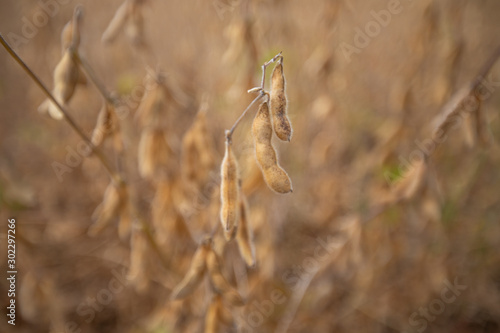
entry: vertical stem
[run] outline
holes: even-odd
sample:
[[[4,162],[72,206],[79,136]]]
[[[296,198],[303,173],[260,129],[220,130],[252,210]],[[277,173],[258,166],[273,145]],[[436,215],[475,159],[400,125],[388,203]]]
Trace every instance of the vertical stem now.
[[[273,63],[279,58],[281,63],[283,58],[282,54],[281,56],[282,52],[281,50],[279,53],[270,60],[267,62],[263,64],[262,69],[263,74],[262,75],[261,85],[261,89],[264,90],[265,80],[266,73],[265,73],[268,66]]]

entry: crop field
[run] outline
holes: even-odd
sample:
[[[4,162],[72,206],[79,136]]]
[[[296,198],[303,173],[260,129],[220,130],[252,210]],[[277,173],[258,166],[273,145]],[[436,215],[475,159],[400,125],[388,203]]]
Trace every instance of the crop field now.
[[[495,333],[500,329],[500,0],[309,0],[211,0],[171,1],[149,0],[0,0],[0,303],[1,307],[0,332],[13,333],[224,333],[331,333]]]

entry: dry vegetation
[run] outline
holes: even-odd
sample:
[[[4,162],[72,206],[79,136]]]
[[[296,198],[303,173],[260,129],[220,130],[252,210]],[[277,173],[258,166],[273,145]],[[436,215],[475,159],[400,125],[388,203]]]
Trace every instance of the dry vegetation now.
[[[45,93],[4,48],[0,49],[0,211],[2,237],[1,268],[6,271],[6,218],[17,218],[17,314],[15,327],[0,319],[1,332],[409,332],[500,332],[500,96],[499,1],[492,0],[396,1],[327,0],[185,1],[130,0],[94,1],[18,1],[0,3],[0,32],[48,89]],[[4,278],[0,283],[1,306],[6,309],[8,284]]]

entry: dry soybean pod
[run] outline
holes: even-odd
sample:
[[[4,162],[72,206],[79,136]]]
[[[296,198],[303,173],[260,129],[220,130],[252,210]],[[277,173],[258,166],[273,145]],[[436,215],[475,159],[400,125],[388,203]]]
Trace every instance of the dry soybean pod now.
[[[220,331],[222,324],[231,327],[233,326],[234,322],[230,312],[226,309],[225,309],[220,295],[216,294],[212,298],[211,302],[207,310],[205,318],[205,333],[215,333]]]
[[[115,184],[111,183],[108,186],[104,194],[104,197],[102,202],[95,210],[91,218],[96,221],[89,227],[88,233],[91,237],[95,236],[101,232],[111,221],[113,217],[117,216],[121,205],[120,200],[120,194],[119,190]]]
[[[251,227],[249,223],[248,208],[248,204],[245,196],[242,196],[240,203],[240,222],[237,230],[236,239],[240,254],[246,262],[247,266],[251,267],[255,267],[255,247],[253,241],[253,235]]]
[[[217,333],[219,330],[219,305],[216,299],[216,297],[221,298],[219,297],[221,296],[218,295],[214,296],[207,310],[205,317],[205,327],[204,332],[207,333]]]
[[[68,101],[72,98],[79,78],[79,68],[72,58],[72,50],[68,49],[64,53],[62,58],[55,68],[53,76],[54,80],[54,85],[53,94],[55,98],[61,105],[65,106]],[[49,115],[53,118],[59,120],[63,119],[63,114],[53,102],[48,99],[39,107],[39,112],[44,113],[48,111]]]
[[[292,186],[291,181],[288,175],[278,164],[276,153],[271,141],[272,137],[272,127],[267,100],[261,104],[253,123],[252,130],[255,143],[256,159],[262,170],[266,182],[269,187],[276,192],[284,194],[285,193],[292,192]]]
[[[206,269],[206,261],[207,255],[210,251],[210,246],[211,240],[209,239],[205,239],[196,251],[191,262],[189,269],[187,273],[183,279],[174,289],[170,297],[171,300],[180,299],[185,297],[192,293],[196,288],[202,280]]]
[[[78,48],[80,41],[80,35],[81,23],[83,16],[83,9],[82,5],[77,5],[74,10],[73,16],[71,20],[65,25],[61,33],[61,40],[62,54],[71,46]]]
[[[241,306],[244,304],[244,300],[235,288],[231,286],[222,273],[222,267],[218,257],[214,250],[210,249],[207,255],[206,263],[208,270],[211,283],[216,292],[222,295],[231,305],[236,306]]]
[[[237,161],[232,150],[232,144],[230,138],[227,138],[225,146],[225,155],[221,167],[221,210],[220,215],[221,221],[226,238],[231,238],[230,235],[235,235],[232,231],[237,225],[239,217],[239,190],[238,167]]]
[[[130,15],[131,9],[131,2],[128,0],[126,0],[117,10],[114,16],[107,27],[102,36],[102,43],[111,43],[114,41],[118,34],[125,24]]]
[[[285,89],[286,84],[283,69],[283,57],[281,57],[273,70],[271,82],[270,103],[271,111],[273,119],[274,130],[278,138],[283,141],[290,141],[292,136],[292,128],[289,120],[287,116],[287,101]]]

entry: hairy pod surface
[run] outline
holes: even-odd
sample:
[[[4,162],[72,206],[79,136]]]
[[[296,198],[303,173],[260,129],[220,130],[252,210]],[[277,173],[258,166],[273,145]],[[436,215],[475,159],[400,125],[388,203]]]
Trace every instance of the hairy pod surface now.
[[[276,192],[283,194],[288,193],[293,191],[291,181],[287,173],[279,166],[275,165],[264,172],[264,177],[268,185],[272,189]]]
[[[236,158],[233,153],[231,143],[226,140],[225,155],[221,167],[221,209],[220,216],[223,229],[226,236],[235,234],[231,232],[237,225],[239,217],[239,200],[238,167]]]
[[[287,173],[279,166],[276,153],[271,141],[272,137],[272,126],[269,112],[268,103],[264,102],[260,106],[253,123],[252,130],[255,143],[256,159],[262,170],[264,177],[264,179],[269,187],[276,192],[281,193],[287,193],[292,191],[292,186],[291,181]]]
[[[290,141],[292,136],[292,128],[289,120],[287,116],[287,101],[285,89],[285,78],[283,72],[283,65],[281,61],[279,61],[273,71],[272,76],[270,98],[270,105],[273,121],[274,130],[278,138],[283,141]]]

